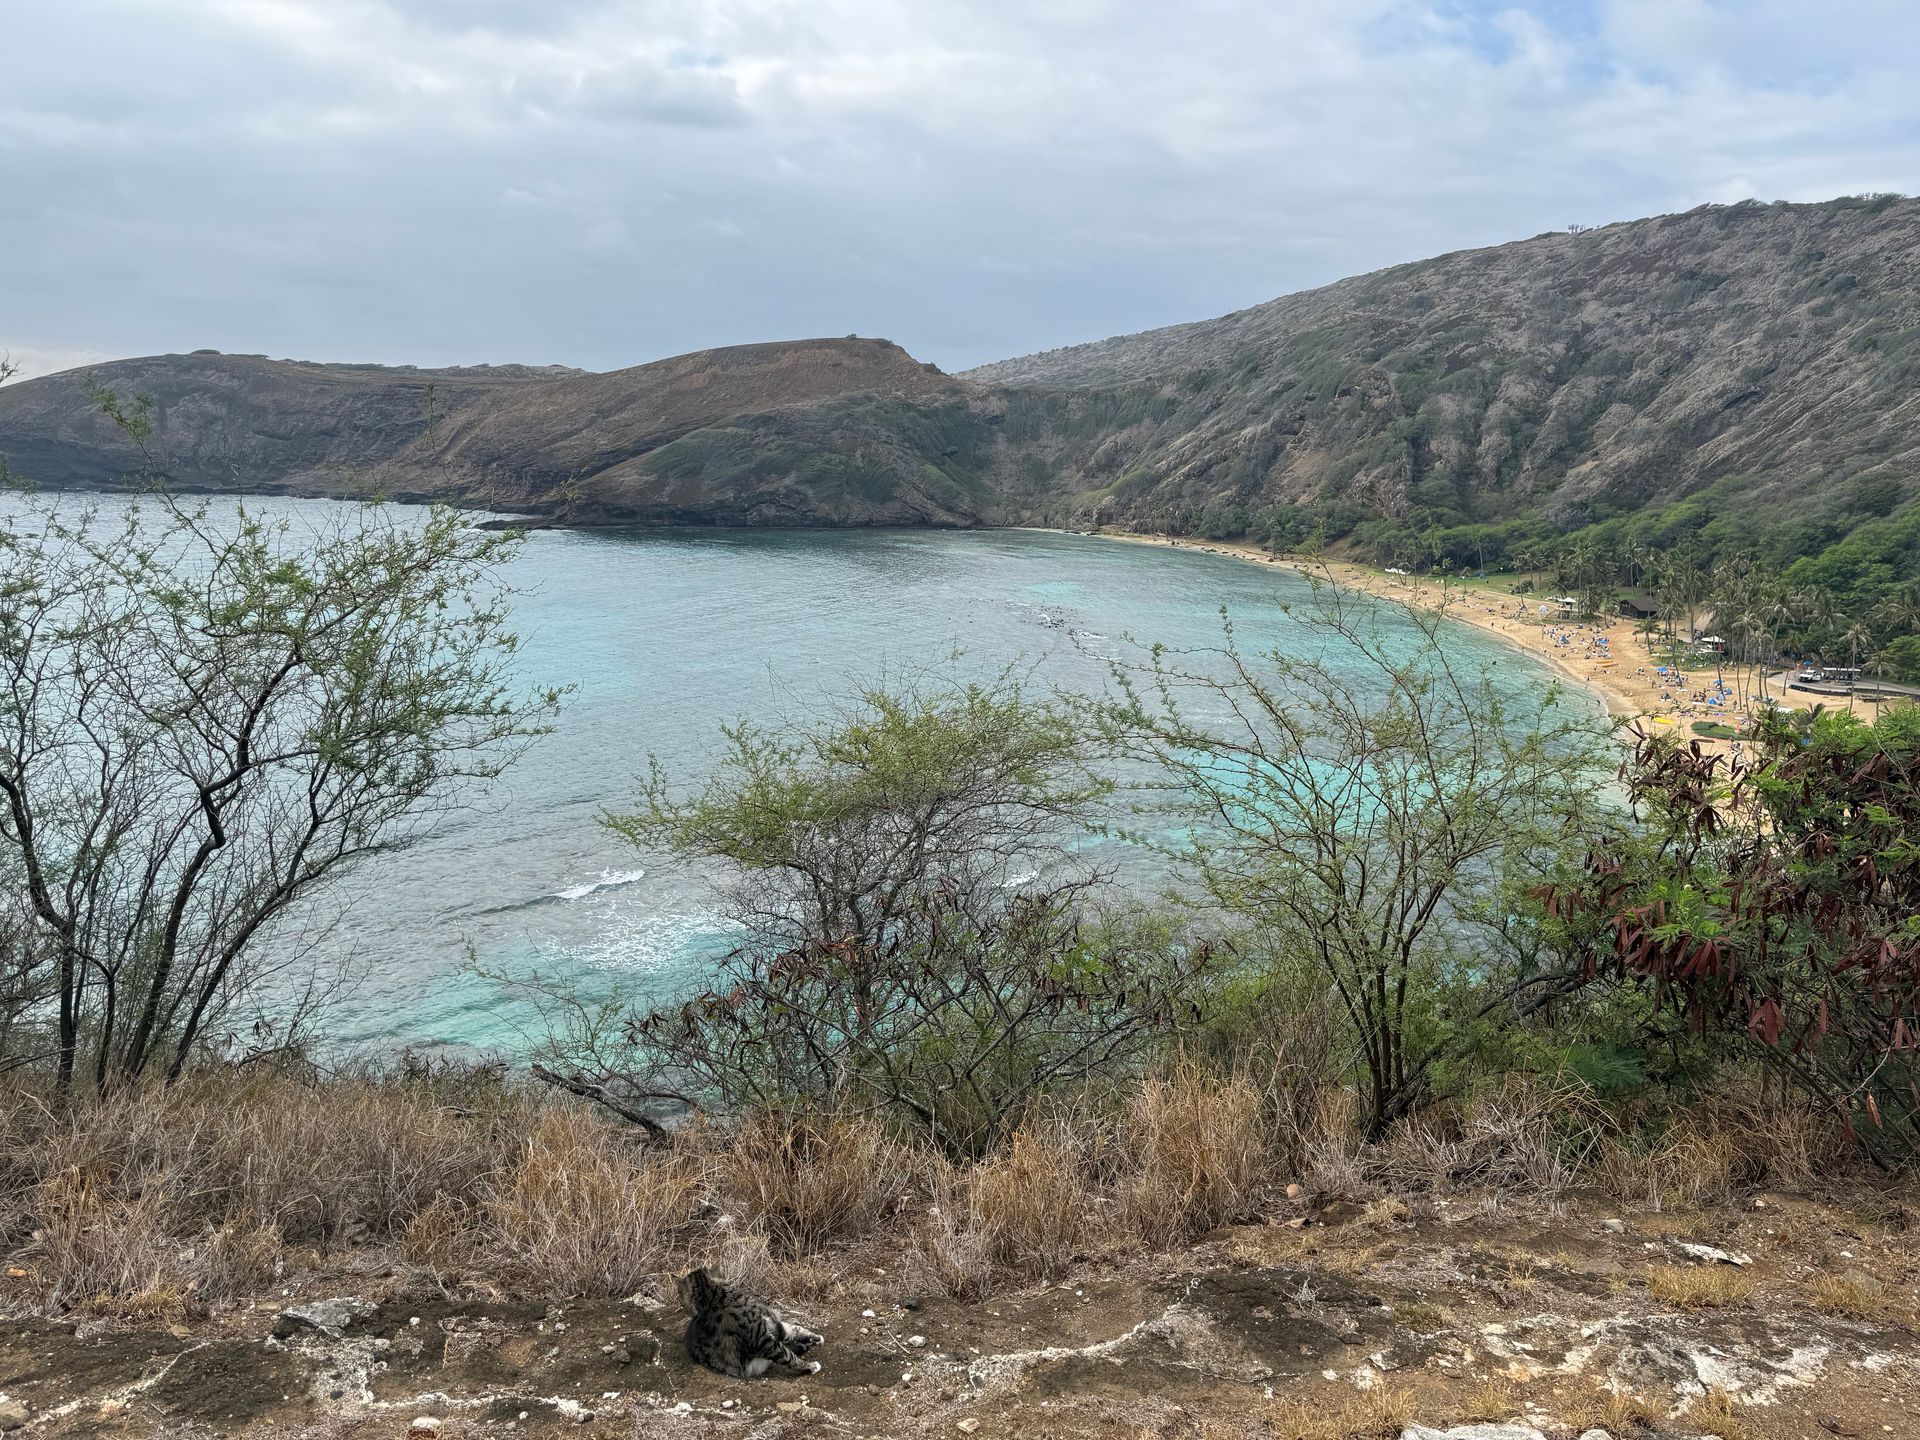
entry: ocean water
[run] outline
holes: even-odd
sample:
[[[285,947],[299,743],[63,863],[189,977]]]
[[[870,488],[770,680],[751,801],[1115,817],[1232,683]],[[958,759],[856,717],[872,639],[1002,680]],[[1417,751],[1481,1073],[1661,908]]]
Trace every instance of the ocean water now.
[[[350,961],[356,978],[329,1018],[329,1038],[340,1045],[389,1051],[405,1045],[522,1048],[532,1016],[514,994],[468,969],[567,976],[591,993],[615,986],[661,996],[692,988],[726,938],[707,875],[660,855],[638,852],[599,822],[631,799],[650,753],[678,780],[695,781],[718,748],[720,723],[744,716],[774,722],[862,682],[944,660],[947,673],[989,674],[1012,662],[1031,666],[1035,683],[1098,690],[1127,637],[1179,647],[1217,644],[1224,605],[1246,650],[1307,642],[1284,606],[1309,599],[1309,583],[1287,570],[1199,552],[1039,532],[534,531],[508,569],[527,680],[577,687],[556,725],[476,808],[446,818],[424,842],[354,874],[337,886],[338,915],[320,944],[321,954]],[[1464,624],[1453,628],[1450,644],[1518,685],[1546,679],[1547,671]],[[328,502],[255,501],[255,508],[324,516]],[[1382,606],[1382,625],[1415,634],[1398,609]]]

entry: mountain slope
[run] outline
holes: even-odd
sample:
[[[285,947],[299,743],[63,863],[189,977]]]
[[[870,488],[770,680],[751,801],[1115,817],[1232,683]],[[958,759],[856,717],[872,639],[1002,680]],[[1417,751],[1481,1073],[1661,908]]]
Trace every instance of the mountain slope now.
[[[1857,489],[1876,513],[1912,500],[1920,470],[1920,202],[1885,199],[1803,206],[1746,204],[1563,234],[1396,267],[1220,318],[988,365],[963,378],[1031,394],[1026,409],[1061,411],[1066,393],[1103,397],[1130,417],[1101,436],[1056,421],[1049,446],[1063,489],[1086,514],[1192,529],[1211,506],[1230,528],[1274,502],[1348,505],[1427,527],[1539,517],[1557,530],[1720,488],[1715,499],[1809,520],[1843,518]]]
[[[202,355],[130,361],[0,388],[0,452],[19,472],[51,484],[98,484],[135,467],[137,457],[88,400],[88,380],[155,398],[157,463],[177,483],[193,487],[442,497],[588,523],[800,524],[1102,522],[1300,543],[1315,534],[1377,559],[1408,552],[1485,565],[1598,526],[1608,543],[1692,547],[1707,558],[1744,547],[1781,568],[1878,522],[1896,526],[1873,564],[1899,568],[1920,493],[1920,202],[1883,197],[1804,205],[1741,204],[1533,239],[1391,268],[1218,318],[1007,361],[949,378],[883,340],[813,340],[711,351],[600,375],[509,367],[424,372]]]
[[[146,463],[137,446],[100,412],[94,387],[109,389],[127,406],[141,396],[152,402],[154,460],[181,487],[334,493],[351,484],[351,477],[412,443],[432,413],[459,409],[493,391],[532,385],[563,371],[517,366],[419,370],[409,367],[325,365],[205,351],[118,361],[0,387],[0,453],[19,474],[51,487],[110,485]]]
[[[985,494],[962,496],[891,473],[885,489],[861,475],[842,485],[819,457],[837,443],[866,444],[882,469],[892,435],[860,436],[855,406],[784,458],[769,438],[791,429],[809,435],[804,411],[819,402],[856,396],[902,403],[971,392],[888,342],[848,338],[773,343],[707,351],[604,374],[513,366],[435,371],[323,365],[204,353],[123,361],[0,388],[0,454],[26,478],[55,486],[107,485],[150,466],[179,488],[449,499],[591,523],[979,523]],[[744,473],[724,466],[711,483],[684,463],[661,472],[645,464],[651,454],[710,425],[748,435],[756,460]],[[150,458],[99,412],[95,387],[153,401]]]

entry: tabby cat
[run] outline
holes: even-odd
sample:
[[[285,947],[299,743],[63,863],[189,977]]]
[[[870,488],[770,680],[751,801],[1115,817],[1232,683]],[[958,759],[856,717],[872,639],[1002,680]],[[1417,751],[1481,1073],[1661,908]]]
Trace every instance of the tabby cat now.
[[[804,1359],[805,1352],[821,1342],[822,1336],[784,1321],[771,1308],[715,1279],[702,1267],[676,1280],[677,1293],[693,1314],[684,1334],[688,1355],[698,1364],[734,1378],[754,1378],[773,1368],[795,1376],[819,1372],[821,1363]]]

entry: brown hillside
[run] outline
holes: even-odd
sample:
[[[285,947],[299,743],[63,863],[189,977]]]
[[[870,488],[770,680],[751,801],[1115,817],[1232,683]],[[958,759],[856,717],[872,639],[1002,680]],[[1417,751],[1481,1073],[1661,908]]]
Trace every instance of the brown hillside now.
[[[499,387],[472,400],[390,459],[378,474],[395,488],[454,491],[505,507],[549,507],[557,491],[566,490],[571,508],[607,486],[632,491],[630,463],[706,424],[863,391],[911,399],[964,388],[887,341],[849,337],[751,345],[704,351],[613,372],[569,376],[525,387]]]

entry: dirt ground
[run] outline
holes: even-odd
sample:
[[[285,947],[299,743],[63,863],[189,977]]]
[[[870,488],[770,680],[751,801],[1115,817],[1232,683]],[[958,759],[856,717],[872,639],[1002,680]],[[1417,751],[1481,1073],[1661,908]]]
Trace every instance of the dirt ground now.
[[[528,1302],[399,1266],[376,1252],[289,1278],[278,1291],[197,1321],[18,1314],[0,1325],[0,1430],[36,1437],[467,1437],[836,1436],[1295,1437],[1399,1436],[1404,1426],[1506,1421],[1559,1440],[1601,1429],[1616,1440],[1712,1435],[1738,1440],[1892,1436],[1920,1440],[1920,1214],[1875,1194],[1844,1201],[1768,1195],[1735,1212],[1633,1215],[1598,1200],[1545,1209],[1474,1199],[1423,1203],[1418,1219],[1395,1201],[1319,1211],[1308,1224],[1233,1226],[1188,1251],[1105,1266],[975,1303],[918,1294],[854,1254],[823,1297],[782,1306],[827,1336],[817,1377],[737,1382],[691,1367],[677,1338],[685,1318],[673,1301]],[[323,1329],[285,1314],[305,1301],[347,1299]]]

